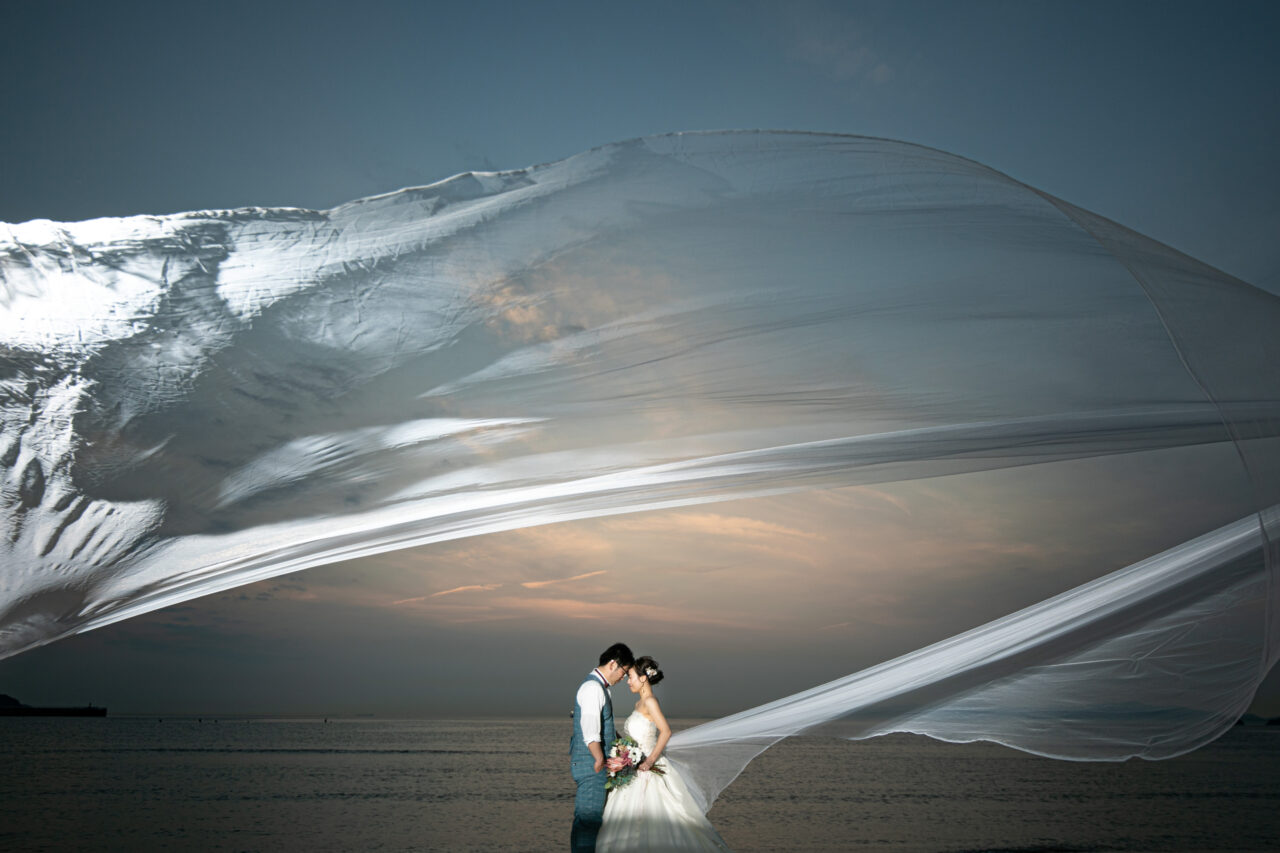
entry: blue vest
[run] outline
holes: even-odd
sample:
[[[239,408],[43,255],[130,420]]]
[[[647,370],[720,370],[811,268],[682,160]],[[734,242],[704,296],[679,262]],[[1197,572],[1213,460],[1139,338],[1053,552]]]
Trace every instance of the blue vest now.
[[[600,716],[602,741],[602,748],[606,757],[616,737],[610,692],[592,675],[585,681],[598,685],[604,690],[605,700]],[[582,738],[582,710],[575,697],[573,717],[573,730],[571,735],[570,750],[571,760],[583,759],[589,762],[594,759]]]

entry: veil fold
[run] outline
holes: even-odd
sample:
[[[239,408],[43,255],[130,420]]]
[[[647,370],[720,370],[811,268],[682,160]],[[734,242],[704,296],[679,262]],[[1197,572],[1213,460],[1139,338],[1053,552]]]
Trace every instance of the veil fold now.
[[[1157,523],[1169,501],[1202,502],[1202,520],[1168,529],[1159,554],[1129,566],[1101,559],[1084,586],[924,650],[675,737],[669,747],[708,805],[754,754],[782,736],[829,731],[849,738],[912,730],[951,740],[987,739],[1070,759],[1164,758],[1206,742],[1237,717],[1277,657],[1275,509],[1280,503],[1280,307],[1277,298],[1165,246],[974,162],[916,145],[862,137],[772,131],[661,135],[607,146],[555,163],[507,172],[473,173],[324,210],[252,209],[0,226],[0,562],[0,658],[176,602],[337,560],[550,522],[792,492],[1026,468],[1028,495],[1074,460],[1118,460],[1091,488],[1102,496],[1136,470],[1165,471],[1188,454],[1211,453],[1214,486],[1188,474],[1176,491],[1125,511]]]

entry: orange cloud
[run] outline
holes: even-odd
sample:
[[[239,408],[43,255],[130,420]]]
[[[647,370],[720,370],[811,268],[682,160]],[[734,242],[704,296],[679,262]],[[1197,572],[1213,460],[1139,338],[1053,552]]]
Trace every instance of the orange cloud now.
[[[434,593],[427,597],[436,598],[459,593],[471,591],[491,591],[502,586],[501,582],[500,583],[486,584],[466,585]]]
[[[737,620],[716,616],[697,608],[684,609],[666,606],[632,603],[589,601],[576,599],[511,596],[503,596],[486,602],[484,606],[478,606],[448,613],[449,621],[457,623],[492,621],[525,618],[545,620],[550,624],[562,623],[567,620],[584,620],[623,624],[661,623],[670,627],[725,628],[758,630],[765,627],[759,619]]]
[[[762,539],[783,536],[812,540],[824,539],[818,534],[748,517],[719,515],[714,513],[668,513],[662,515],[616,520],[608,524],[615,529],[631,531],[681,533],[724,536],[748,539]]]
[[[608,570],[599,570],[564,578],[541,581],[535,581],[525,582],[521,584],[522,587],[532,589],[545,587],[551,585],[565,583],[584,579],[606,574]]]

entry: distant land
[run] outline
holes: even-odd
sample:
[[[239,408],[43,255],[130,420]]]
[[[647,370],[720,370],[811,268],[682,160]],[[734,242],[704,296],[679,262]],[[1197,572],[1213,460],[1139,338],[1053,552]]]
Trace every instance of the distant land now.
[[[107,713],[107,708],[90,705],[82,707],[36,707],[25,705],[13,697],[5,694],[0,694],[0,716],[67,716],[90,717],[105,717]]]

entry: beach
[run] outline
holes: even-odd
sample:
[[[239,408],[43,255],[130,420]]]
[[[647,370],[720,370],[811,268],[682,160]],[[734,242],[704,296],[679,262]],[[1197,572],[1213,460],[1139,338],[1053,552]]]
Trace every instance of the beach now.
[[[9,851],[118,851],[152,849],[207,851],[527,851],[560,850],[567,844],[573,793],[565,752],[570,723],[563,719],[437,720],[111,717],[106,719],[10,719],[0,724],[0,749],[9,771],[0,775],[0,848]],[[792,738],[765,752],[722,794],[709,816],[736,852],[869,850],[930,851],[1275,850],[1280,840],[1280,727],[1238,727],[1205,749],[1164,762],[1080,763],[1037,758],[992,744],[947,744],[904,734],[853,743],[826,738]]]

